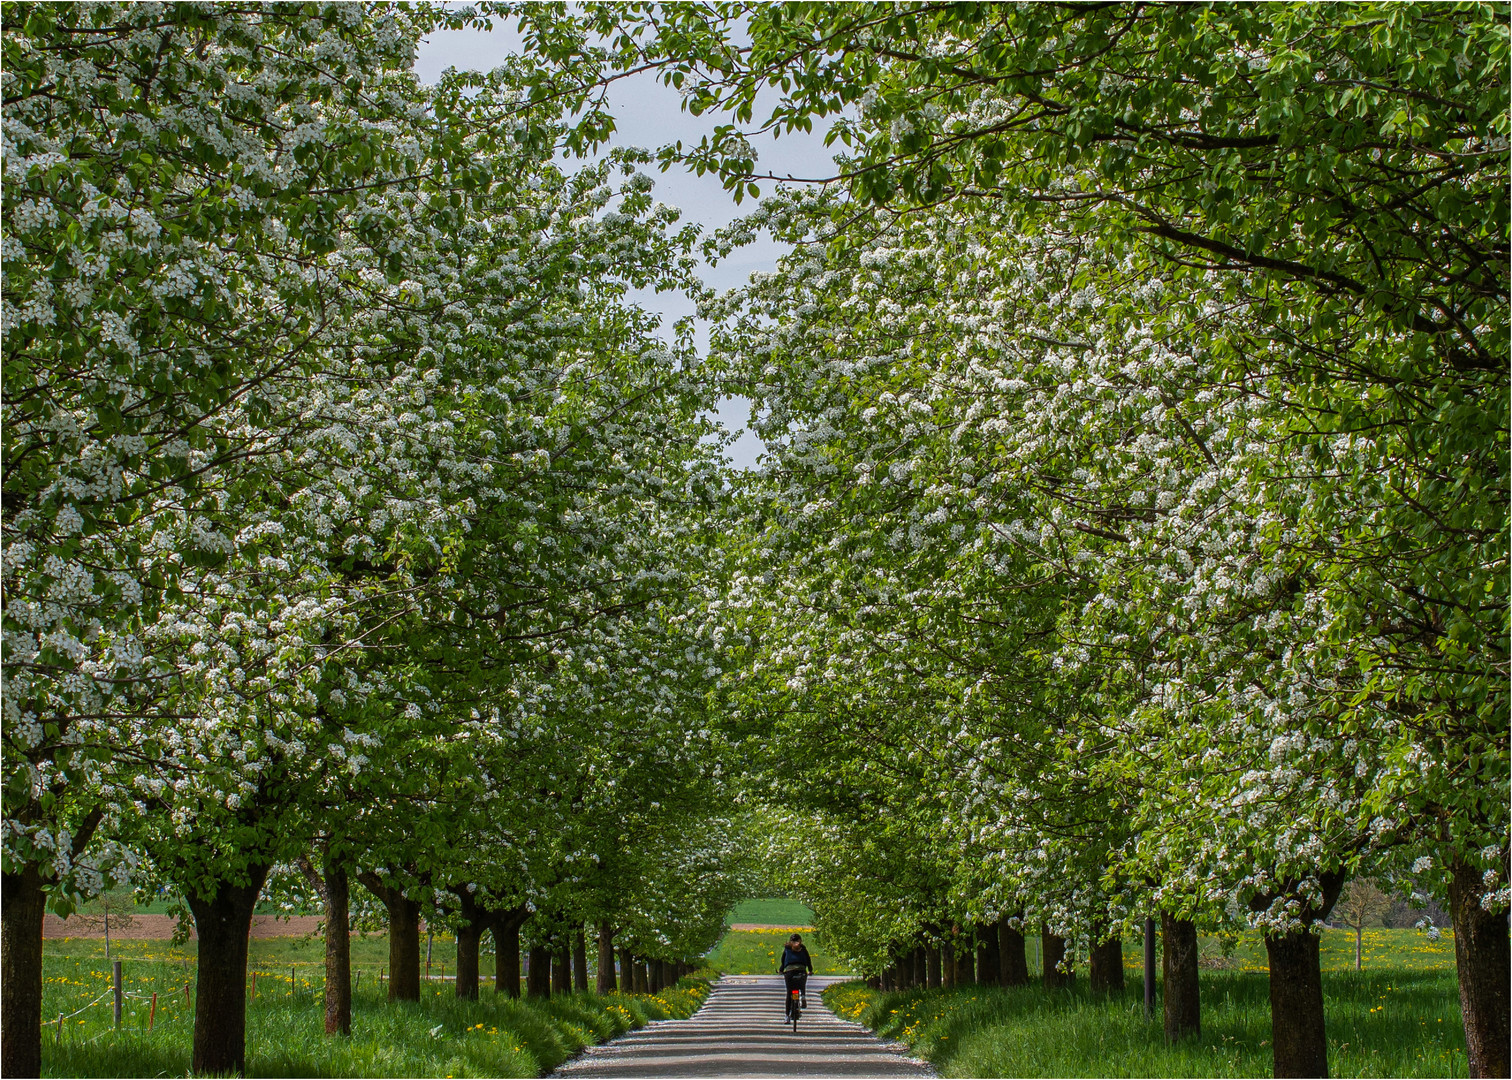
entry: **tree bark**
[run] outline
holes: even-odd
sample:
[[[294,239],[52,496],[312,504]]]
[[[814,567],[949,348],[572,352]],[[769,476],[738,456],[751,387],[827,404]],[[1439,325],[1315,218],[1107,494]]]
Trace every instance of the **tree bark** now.
[[[352,1023],[352,999],[350,953],[350,886],[347,869],[327,856],[323,864],[324,902],[325,985],[324,990],[325,1034],[350,1036]]]
[[[1042,981],[1045,989],[1050,990],[1069,987],[1073,984],[1074,976],[1070,962],[1066,960],[1066,938],[1051,933],[1047,927],[1042,927]],[[1065,971],[1059,970],[1064,960]]]
[[[1200,1035],[1199,958],[1197,927],[1194,922],[1177,918],[1167,912],[1162,912],[1162,963],[1164,1035],[1168,1044]]]
[[[1030,980],[1027,965],[1025,939],[1021,931],[1014,929],[1006,918],[998,922],[1000,986],[1008,987],[1028,985]]]
[[[972,935],[958,930],[955,939],[957,986],[975,985],[977,981],[975,966],[976,945]]]
[[[470,897],[461,905],[459,922],[456,933],[455,997],[465,1000],[478,1000],[480,991],[480,943],[485,924],[482,913]]]
[[[634,974],[634,959],[628,946],[621,945],[618,950],[619,962],[619,991],[628,994],[636,992]]]
[[[1284,934],[1266,934],[1265,941],[1269,961],[1274,1073],[1276,1077],[1328,1077],[1327,1052],[1320,970],[1318,936],[1307,930],[1297,930]]]
[[[1506,1077],[1512,1074],[1512,1063],[1509,1059],[1509,981],[1512,977],[1512,953],[1509,948],[1507,912],[1491,912],[1480,906],[1485,891],[1480,872],[1470,865],[1451,865],[1449,896],[1469,1071],[1470,1077]]]
[[[588,970],[585,932],[582,925],[578,925],[572,934],[572,990],[582,992],[586,992],[588,988]]]
[[[1318,936],[1309,929],[1299,929],[1285,933],[1264,935],[1269,960],[1273,1063],[1275,1077],[1328,1077],[1324,1005],[1322,994]],[[1305,928],[1326,917],[1334,905],[1347,875],[1341,870],[1317,874],[1323,893],[1321,904],[1304,903],[1295,917]],[[1278,897],[1296,896],[1296,885],[1289,885],[1281,892],[1251,898],[1252,910],[1266,911]]]
[[[642,994],[651,994],[649,979],[648,963],[643,959],[638,959],[635,965],[635,983],[637,991]]]
[[[501,993],[511,998],[518,998],[521,992],[520,947],[520,929],[529,913],[521,906],[510,910],[493,912],[490,922],[495,948],[495,994]]]
[[[384,904],[389,921],[389,972],[388,1001],[418,1001],[420,997],[420,903],[406,898],[401,887],[386,885],[377,875],[370,872],[363,872],[358,875],[358,880]]]
[[[245,885],[221,881],[211,895],[194,894],[186,897],[195,920],[198,959],[191,1071],[197,1074],[245,1073],[246,997],[248,942],[252,915],[269,865],[248,866]]]
[[[926,983],[929,988],[941,988],[943,978],[942,965],[940,950],[938,946],[931,944],[926,946]]]
[[[350,1036],[351,1030],[350,907],[350,882],[346,868],[330,857],[328,845],[322,845],[322,864],[319,871],[307,856],[299,856],[297,863],[303,875],[321,898],[323,911],[325,976],[324,987],[325,1034]]]
[[[596,989],[599,994],[606,994],[615,992],[617,988],[613,939],[613,925],[607,920],[603,920],[597,926],[598,953],[598,966]]]
[[[0,879],[0,1075],[7,1077],[38,1077],[41,1071],[40,1034],[43,979],[42,968],[42,938],[46,899],[41,871],[36,864],[26,863],[20,873],[3,875]]]
[[[560,994],[570,994],[572,990],[572,985],[570,961],[571,957],[566,942],[557,942],[551,950],[551,988],[553,995]]]
[[[976,929],[977,945],[976,965],[978,982],[983,985],[999,985],[1001,981],[1000,960],[1000,945],[997,924],[978,924]]]
[[[1095,993],[1107,994],[1122,993],[1125,988],[1125,978],[1122,943],[1120,938],[1113,938],[1097,944],[1090,949],[1088,979],[1090,990]]]
[[[543,945],[533,945],[528,951],[528,965],[526,973],[526,993],[529,998],[548,998],[551,993],[551,951]]]

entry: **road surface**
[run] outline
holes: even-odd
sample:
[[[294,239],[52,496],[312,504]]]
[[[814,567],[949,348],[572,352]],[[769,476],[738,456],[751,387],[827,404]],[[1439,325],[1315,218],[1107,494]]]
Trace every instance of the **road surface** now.
[[[837,1018],[820,1002],[820,990],[838,979],[815,977],[809,979],[809,1009],[804,1012],[795,1035],[784,1020],[781,976],[726,976],[719,981],[699,1012],[689,1019],[656,1022],[602,1046],[591,1048],[550,1075],[565,1078],[624,1077],[846,1077],[923,1078],[935,1076],[927,1065],[905,1057],[900,1047],[882,1042],[863,1026]]]

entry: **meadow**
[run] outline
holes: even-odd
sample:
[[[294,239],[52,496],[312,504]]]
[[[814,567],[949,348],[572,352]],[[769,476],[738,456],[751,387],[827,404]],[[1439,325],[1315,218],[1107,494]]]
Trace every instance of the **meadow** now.
[[[976,987],[880,993],[854,981],[827,989],[824,999],[838,1015],[864,1023],[883,1036],[904,1042],[946,1077],[995,1076],[1254,1076],[1271,1074],[1269,990],[1262,943],[1245,934],[1224,957],[1221,942],[1204,940],[1201,1037],[1172,1046],[1165,1045],[1158,1007],[1154,1020],[1144,1019],[1138,951],[1126,951],[1127,988],[1124,994],[1101,999],[1088,994],[1083,978],[1071,990],[1047,994],[1039,985],[1012,989]],[[1366,931],[1363,972],[1353,972],[1353,933],[1329,930],[1323,933],[1324,990],[1331,1076],[1464,1076],[1466,1061],[1450,934],[1434,942],[1414,930]]]
[[[775,974],[782,948],[792,928],[755,931],[729,930],[706,961],[710,967],[729,974]],[[829,954],[824,947],[822,936],[805,928],[802,933],[817,975],[852,975],[851,969],[841,960]]]
[[[813,926],[814,918],[812,910],[800,901],[782,898],[761,898],[742,901],[730,910],[725,919],[726,925],[741,924],[755,924],[786,927],[808,928]]]
[[[354,973],[362,972],[353,1000],[353,1035],[347,1040],[323,1035],[321,941],[310,938],[253,939],[248,990],[256,973],[255,994],[248,1003],[247,1076],[468,1076],[533,1077],[542,1075],[581,1050],[654,1020],[692,1015],[703,1001],[715,972],[705,970],[654,996],[582,993],[541,1000],[513,1000],[495,996],[489,979],[478,1002],[457,1001],[451,980],[440,977],[440,963],[454,964],[454,945],[438,936],[434,942],[433,977],[424,984],[420,1002],[391,1004],[386,1001],[386,936],[369,934],[353,941]],[[104,957],[103,940],[63,939],[45,943],[43,1076],[184,1076],[190,1063],[194,947],[150,941],[114,942],[111,956],[122,961],[124,1002],[121,1027],[113,1026],[112,963]]]

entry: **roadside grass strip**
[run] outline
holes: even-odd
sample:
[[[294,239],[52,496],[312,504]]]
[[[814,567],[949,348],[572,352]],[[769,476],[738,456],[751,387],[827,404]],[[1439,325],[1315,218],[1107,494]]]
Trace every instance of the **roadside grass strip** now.
[[[540,1000],[497,997],[486,979],[479,1002],[458,1001],[451,980],[425,980],[420,1001],[389,1004],[386,984],[366,977],[354,994],[351,1038],[326,1037],[323,1032],[323,981],[313,964],[303,970],[259,973],[256,999],[249,998],[247,1016],[247,1076],[334,1076],[537,1077],[589,1046],[606,1041],[654,1020],[687,1018],[699,1009],[718,973],[705,969],[654,995],[577,993]],[[97,957],[46,957],[42,1053],[43,1075],[87,1077],[186,1075],[191,1057],[193,965],[176,954],[153,960],[138,955],[123,959],[123,1014],[120,1028],[114,1027],[111,962]]]
[[[881,1036],[902,1041],[946,1077],[1017,1076],[1235,1077],[1269,1075],[1272,1067],[1268,977],[1263,971],[1204,971],[1201,987],[1202,1029],[1200,1037],[1174,1045],[1165,1044],[1158,1002],[1153,1020],[1144,1019],[1141,986],[1133,979],[1123,994],[1096,999],[1081,984],[1069,991],[1047,992],[1037,985],[1012,989],[973,987],[880,993],[854,981],[827,988],[823,1000],[839,1017],[860,1021]],[[1324,993],[1331,1076],[1464,1077],[1466,1056],[1454,971],[1384,970],[1324,972]]]

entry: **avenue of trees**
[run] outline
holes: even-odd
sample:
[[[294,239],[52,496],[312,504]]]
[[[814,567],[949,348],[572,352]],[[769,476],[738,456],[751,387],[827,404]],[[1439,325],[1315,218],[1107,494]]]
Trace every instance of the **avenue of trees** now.
[[[786,4],[520,9],[538,44],[580,71],[585,100],[613,73],[650,68],[683,93],[686,108],[725,119],[700,145],[664,147],[661,161],[717,173],[738,197],[758,197],[769,183],[751,149],[758,134],[822,130],[840,154],[833,174],[781,185],[723,239],[726,251],[762,227],[793,246],[777,272],[706,308],[720,327],[710,353],[747,396],[771,458],[748,492],[750,515],[727,605],[741,630],[733,702],[744,723],[828,782],[795,791],[772,769],[773,837],[837,943],[889,979],[916,980],[933,950],[980,926],[1005,979],[1023,971],[1023,933],[1087,958],[1094,987],[1123,979],[1112,943],[1151,915],[1164,927],[1168,1035],[1197,1027],[1196,933],[1245,923],[1263,930],[1270,961],[1276,1073],[1321,1076],[1328,1069],[1315,927],[1352,875],[1387,875],[1443,897],[1451,910],[1472,1073],[1508,1074],[1508,34],[1506,9],[1488,6]]]
[[[1199,1030],[1197,935],[1257,927],[1269,953],[1276,1075],[1327,1075],[1317,928],[1352,877],[1411,883],[1450,910],[1472,1075],[1509,1074],[1508,24],[1499,5],[500,4],[476,11],[415,6],[67,6],[9,4],[4,33],[4,1059],[7,1075],[38,1070],[42,918],[125,880],[182,894],[199,931],[194,1070],[242,1069],[246,928],[259,895],[300,893],[327,913],[327,1032],[351,1028],[345,929],[366,908],[390,927],[393,999],[419,996],[420,919],[456,930],[459,995],[478,994],[480,940],[493,936],[499,991],[518,994],[521,950],[565,990],[595,947],[601,979],[700,956],[759,864],[813,904],[828,945],[886,984],[1027,980],[1025,937],[1040,937],[1047,985],[1122,986],[1121,942],[1154,918],[1162,938],[1166,1036]],[[650,196],[652,165],[716,173],[754,211],[702,248],[721,259],[763,230],[790,245],[776,272],[717,298],[695,280],[699,237]],[[605,88],[647,69],[722,122],[700,145],[596,153],[613,129]],[[409,69],[425,32],[518,22],[527,50],[498,70],[421,85]],[[819,127],[837,149],[834,174],[771,187],[752,139]],[[746,395],[769,454],[761,471],[728,476],[706,414],[721,392]],[[699,294],[714,329],[706,358],[626,299],[644,286]]]
[[[13,5],[5,8],[4,341],[4,1073],[38,1074],[42,917],[118,881],[167,886],[186,899],[199,935],[193,1070],[243,1068],[247,925],[271,869],[304,863],[327,908],[329,1031],[351,1024],[344,931],[354,890],[382,901],[391,928],[391,998],[419,996],[420,918],[456,927],[461,955],[458,994],[477,995],[479,935],[492,931],[502,990],[517,994],[520,945],[562,960],[591,923],[599,946],[658,963],[688,960],[713,945],[741,875],[713,781],[719,759],[704,700],[720,670],[700,601],[719,574],[720,455],[704,418],[712,390],[679,333],[669,346],[625,296],[630,287],[691,288],[691,234],[654,200],[636,155],[615,153],[580,171],[552,163],[562,129],[550,110],[525,108],[532,60],[430,89],[410,72],[420,35],[471,15],[393,6]]]

